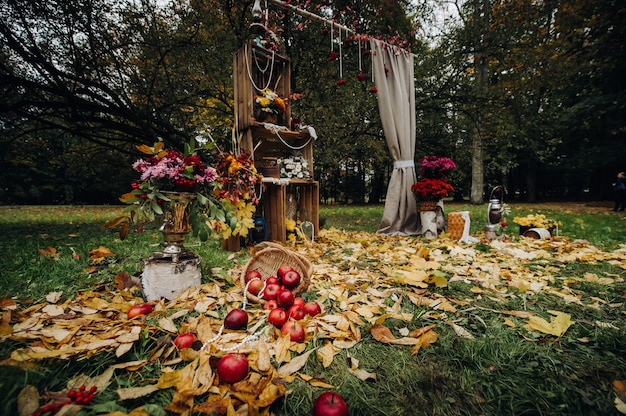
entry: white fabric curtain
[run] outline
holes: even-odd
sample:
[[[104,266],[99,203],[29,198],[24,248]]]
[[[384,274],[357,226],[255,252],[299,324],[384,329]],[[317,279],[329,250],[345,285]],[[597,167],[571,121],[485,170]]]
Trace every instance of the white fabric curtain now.
[[[373,38],[371,44],[374,79],[377,92],[379,111],[388,147],[394,162],[394,168],[389,182],[383,216],[377,232],[390,235],[418,235],[421,227],[417,213],[416,201],[410,189],[411,185],[417,181],[414,162],[416,121],[415,116],[414,63],[413,54]]]

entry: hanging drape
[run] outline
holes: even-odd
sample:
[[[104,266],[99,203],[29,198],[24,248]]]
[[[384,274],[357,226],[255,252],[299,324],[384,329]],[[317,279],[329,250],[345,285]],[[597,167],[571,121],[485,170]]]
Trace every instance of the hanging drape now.
[[[418,219],[416,201],[410,189],[412,184],[416,182],[416,176],[414,160],[416,123],[415,118],[414,63],[413,54],[373,38],[371,43],[374,80],[377,91],[379,111],[388,147],[394,162],[393,170],[389,182],[383,216],[377,232],[382,234],[397,235],[414,235],[419,233],[421,227]]]

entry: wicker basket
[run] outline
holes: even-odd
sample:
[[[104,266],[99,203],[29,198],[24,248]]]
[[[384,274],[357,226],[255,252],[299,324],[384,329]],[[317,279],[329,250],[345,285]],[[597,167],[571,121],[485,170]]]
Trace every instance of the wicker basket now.
[[[438,201],[418,201],[417,203],[419,212],[420,211],[435,211],[437,206]]]
[[[452,212],[448,214],[448,232],[451,239],[456,240],[460,240],[463,234],[464,229],[465,225],[465,221],[463,218],[463,212]]]
[[[301,277],[301,281],[299,285],[292,290],[294,296],[298,296],[307,290],[313,270],[312,264],[305,257],[286,248],[279,244],[268,242],[262,242],[258,246],[266,246],[251,257],[244,268],[240,277],[240,281],[245,291],[246,284],[245,277],[249,270],[258,270],[264,280],[271,276],[275,276],[279,267],[283,265],[289,265],[299,272]],[[265,300],[247,292],[246,295],[250,301],[264,304]]]

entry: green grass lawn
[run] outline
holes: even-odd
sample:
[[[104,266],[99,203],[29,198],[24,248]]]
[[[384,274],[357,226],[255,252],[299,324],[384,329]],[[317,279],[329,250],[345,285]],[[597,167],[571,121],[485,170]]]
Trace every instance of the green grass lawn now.
[[[387,264],[389,252],[426,247],[441,264],[441,275],[454,281],[440,287],[431,284],[425,290],[397,283],[388,287],[394,294],[384,301],[387,308],[395,305],[412,317],[409,322],[391,317],[383,322],[398,337],[406,330],[435,324],[438,335],[436,342],[412,355],[410,346],[383,344],[371,336],[372,323],[364,322],[360,329],[363,338],[354,347],[340,351],[328,368],[317,359],[309,358],[301,372],[328,382],[346,399],[353,415],[619,415],[615,402],[614,383],[626,381],[626,317],[624,305],[626,299],[625,260],[593,260],[618,250],[626,241],[626,216],[610,212],[608,204],[511,204],[508,231],[510,242],[517,250],[520,238],[512,217],[541,212],[562,222],[563,245],[537,248],[549,255],[515,262],[489,244],[479,243],[472,248],[472,258],[462,251],[451,256],[451,246],[439,241],[430,243],[415,237],[380,239],[375,233],[383,211],[383,206],[321,206],[320,213],[326,230],[344,241],[320,241],[318,247],[303,247],[317,266],[342,286],[353,279],[347,290],[355,296],[376,281]],[[143,268],[143,260],[159,247],[161,237],[153,225],[142,232],[132,232],[124,242],[113,231],[101,228],[105,221],[119,215],[120,207],[0,207],[0,298],[17,298],[19,310],[1,309],[3,329],[21,309],[43,302],[47,293],[60,290],[67,301],[89,290],[115,291],[115,277],[121,272],[137,275]],[[8,365],[11,352],[29,343],[0,338],[0,390],[5,397],[0,414],[19,415],[17,396],[28,383],[40,392],[61,390],[77,374],[97,375],[113,364],[145,359],[155,348],[160,338],[146,332],[127,354],[119,358],[110,352],[101,352],[86,359],[45,360],[20,366]],[[117,373],[110,387],[98,394],[92,405],[81,408],[79,415],[125,414],[142,405],[147,415],[167,415],[163,409],[172,399],[172,390],[161,390],[140,399],[119,401],[117,388],[142,386],[158,379],[165,364],[157,361],[143,367],[141,371]],[[249,257],[247,249],[237,253],[224,252],[217,238],[202,244],[190,237],[188,246],[202,257],[203,283],[219,281],[225,291],[235,283],[227,271],[244,265]],[[314,397],[326,389],[297,378],[286,386],[290,394],[274,403],[271,410],[276,415],[309,415]],[[522,291],[510,286],[490,286],[473,278],[457,278],[470,269],[483,270],[496,267],[510,282],[523,274],[551,287],[552,291]],[[561,337],[550,336],[525,329],[526,318],[507,314],[511,311],[532,313],[549,320],[553,310],[568,314],[574,323]],[[471,211],[472,234],[480,236],[485,222],[486,206],[446,203],[446,212]],[[324,299],[325,313],[342,313],[345,306],[323,295],[333,288],[321,281],[312,285],[308,297]],[[448,311],[410,301],[417,295],[445,299],[456,307]],[[94,263],[89,254],[92,249],[102,246],[116,254],[102,263]],[[357,359],[359,367],[377,375],[374,379],[361,380],[349,371]],[[571,253],[584,253],[569,262],[558,258]],[[313,339],[306,344],[306,350],[322,346]],[[460,336],[458,327],[467,330],[473,337]]]

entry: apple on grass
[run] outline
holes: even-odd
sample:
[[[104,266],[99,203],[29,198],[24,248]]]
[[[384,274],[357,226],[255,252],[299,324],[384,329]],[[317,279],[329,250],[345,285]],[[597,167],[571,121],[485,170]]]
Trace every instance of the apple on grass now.
[[[263,306],[263,310],[268,310],[270,311],[274,309],[279,308],[279,306],[276,300],[267,300]]]
[[[306,313],[310,316],[315,316],[321,313],[321,306],[315,301],[311,301],[304,304],[303,308]]]
[[[287,311],[287,315],[291,318],[295,320],[302,320],[306,315],[306,313],[303,306],[296,305],[292,305]]]
[[[173,342],[174,344],[179,350],[185,348],[190,348],[192,345],[196,340],[196,336],[192,333],[184,333],[180,334],[175,338]]]
[[[318,397],[314,404],[312,415],[315,416],[348,416],[349,412],[348,407],[344,400],[337,394],[333,392],[325,392]]]
[[[276,327],[280,329],[287,322],[288,318],[287,312],[280,308],[272,309],[268,315],[268,322]]]
[[[247,327],[248,321],[248,317],[247,312],[242,309],[236,308],[229,312],[226,316],[224,320],[224,327],[228,329],[236,330],[241,329]]]
[[[305,332],[303,327],[297,321],[290,319],[282,325],[281,332],[282,335],[289,335],[292,342],[297,342],[299,343],[304,342],[305,336]]]
[[[138,305],[133,305],[129,310],[127,313],[129,319],[131,319],[137,316],[142,315],[146,315],[152,312],[153,310],[153,306],[147,303],[142,304]]]
[[[228,353],[219,360],[217,367],[217,371],[220,379],[228,383],[235,383],[241,381],[248,375],[249,367],[248,361],[246,355],[239,353]]]

